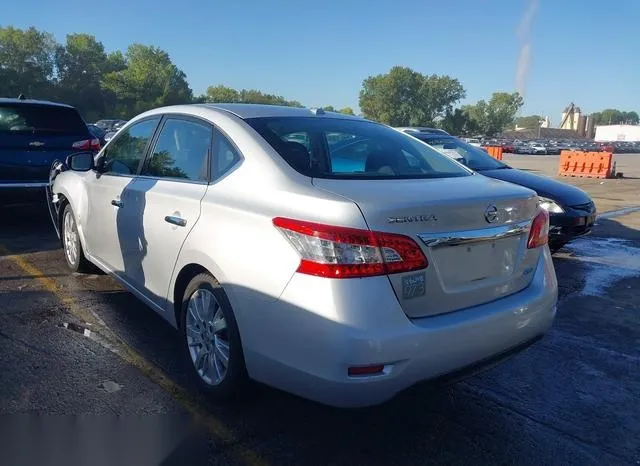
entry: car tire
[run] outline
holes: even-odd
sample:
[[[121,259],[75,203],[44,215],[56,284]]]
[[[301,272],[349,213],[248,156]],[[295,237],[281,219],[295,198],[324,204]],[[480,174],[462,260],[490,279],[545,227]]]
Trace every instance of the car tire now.
[[[76,219],[70,204],[67,204],[63,211],[61,226],[61,234],[63,249],[65,260],[68,266],[73,272],[84,273],[90,273],[93,269],[92,264],[86,259],[78,231]]]
[[[218,400],[230,400],[243,392],[247,385],[248,380],[241,340],[236,319],[226,294],[216,279],[208,273],[202,273],[195,276],[188,284],[182,298],[180,328],[183,348],[190,375],[204,392]]]

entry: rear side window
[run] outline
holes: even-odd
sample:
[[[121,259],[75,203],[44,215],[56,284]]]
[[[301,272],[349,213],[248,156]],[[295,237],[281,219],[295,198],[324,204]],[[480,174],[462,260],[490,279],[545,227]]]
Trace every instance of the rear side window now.
[[[12,104],[0,104],[0,132],[5,133],[24,133],[57,134],[62,135],[67,134],[80,135],[84,135],[88,134],[88,129],[78,113],[74,108],[50,105]]]
[[[211,169],[212,173],[211,179],[214,180],[221,177],[231,169],[241,158],[239,154],[231,142],[227,138],[227,137],[218,130],[214,128],[214,138]]]
[[[246,120],[294,169],[308,176],[322,178],[386,179],[438,178],[467,176],[471,173],[447,157],[410,136],[383,125],[367,121],[319,117],[288,117],[286,118],[255,118]]]
[[[195,181],[206,181],[208,177],[208,157],[211,144],[213,127],[208,124],[190,120],[168,118],[162,128],[152,153],[143,170],[142,175],[164,178],[172,178]]]

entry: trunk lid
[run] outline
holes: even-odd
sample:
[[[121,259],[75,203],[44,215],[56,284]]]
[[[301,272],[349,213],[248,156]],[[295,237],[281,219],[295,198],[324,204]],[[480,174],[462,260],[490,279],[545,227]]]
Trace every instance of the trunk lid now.
[[[541,250],[530,250],[526,247],[531,222],[537,211],[537,199],[534,191],[477,174],[469,177],[410,180],[353,180],[313,179],[315,186],[350,199],[358,205],[370,229],[406,235],[416,240],[430,263],[426,270],[389,275],[389,279],[405,312],[409,317],[416,318],[450,312],[489,302],[519,291],[529,285]]]

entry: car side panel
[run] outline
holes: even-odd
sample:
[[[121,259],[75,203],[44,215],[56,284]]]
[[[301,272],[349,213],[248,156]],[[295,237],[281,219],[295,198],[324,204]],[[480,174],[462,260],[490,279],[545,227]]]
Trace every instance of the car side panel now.
[[[87,240],[86,229],[89,210],[89,200],[86,186],[89,173],[75,172],[69,170],[59,174],[55,179],[53,186],[52,193],[57,196],[57,202],[62,202],[62,196],[70,204],[75,216],[79,235],[82,247],[87,255],[91,255],[91,246]],[[62,215],[62,210],[59,210],[59,215]],[[61,220],[58,217],[57,221]]]

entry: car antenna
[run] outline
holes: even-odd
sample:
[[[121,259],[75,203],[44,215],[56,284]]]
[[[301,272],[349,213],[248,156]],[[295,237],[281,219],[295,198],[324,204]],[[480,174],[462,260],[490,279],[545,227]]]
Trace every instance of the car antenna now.
[[[20,93],[22,94],[19,94],[18,99],[21,100],[26,100],[26,96],[25,98],[24,94]]]

